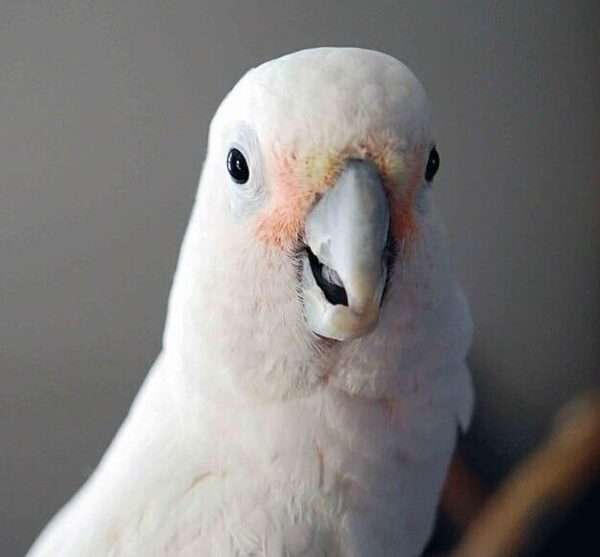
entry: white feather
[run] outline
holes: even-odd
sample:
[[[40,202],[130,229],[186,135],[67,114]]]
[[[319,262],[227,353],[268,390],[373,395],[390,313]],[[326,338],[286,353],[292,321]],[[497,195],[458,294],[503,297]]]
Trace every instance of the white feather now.
[[[442,225],[436,214],[429,187],[419,193],[419,234],[412,251],[399,259],[378,326],[371,334],[353,341],[323,344],[307,329],[298,292],[297,270],[290,255],[261,244],[249,231],[248,222],[269,196],[269,171],[258,152],[269,143],[302,151],[321,144],[336,150],[374,126],[392,127],[408,146],[424,139],[431,141],[426,100],[421,86],[405,66],[383,54],[355,49],[315,49],[290,55],[250,71],[224,101],[211,125],[209,150],[190,224],[184,241],[170,299],[163,352],[149,374],[123,426],[90,480],[53,520],[30,551],[29,557],[181,556],[234,557],[267,556],[412,557],[420,554],[431,532],[437,501],[455,441],[458,422],[466,427],[473,405],[470,378],[464,362],[472,333],[468,307],[452,272]],[[243,146],[254,166],[251,194],[238,194],[227,175],[224,158],[232,140]]]

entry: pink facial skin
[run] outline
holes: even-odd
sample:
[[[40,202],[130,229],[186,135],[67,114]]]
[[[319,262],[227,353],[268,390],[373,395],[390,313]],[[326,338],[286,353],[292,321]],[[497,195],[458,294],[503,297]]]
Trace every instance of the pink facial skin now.
[[[346,161],[350,159],[370,159],[377,165],[389,199],[392,218],[392,230],[397,241],[403,246],[408,245],[418,230],[414,212],[414,203],[416,191],[424,172],[424,149],[421,145],[411,152],[402,151],[398,140],[389,134],[369,134],[365,139],[353,142],[338,152],[314,150],[303,157],[296,152],[282,153],[274,150],[270,161],[275,183],[267,210],[259,217],[256,227],[257,236],[266,243],[284,248],[292,244],[301,234],[307,213],[322,193],[335,183]]]

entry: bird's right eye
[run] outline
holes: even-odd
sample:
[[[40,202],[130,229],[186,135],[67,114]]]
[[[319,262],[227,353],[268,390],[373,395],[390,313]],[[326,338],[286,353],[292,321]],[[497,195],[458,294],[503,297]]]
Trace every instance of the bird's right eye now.
[[[240,150],[233,148],[229,151],[227,158],[227,168],[230,175],[235,182],[239,184],[243,184],[247,182],[249,178],[249,168],[246,159]]]

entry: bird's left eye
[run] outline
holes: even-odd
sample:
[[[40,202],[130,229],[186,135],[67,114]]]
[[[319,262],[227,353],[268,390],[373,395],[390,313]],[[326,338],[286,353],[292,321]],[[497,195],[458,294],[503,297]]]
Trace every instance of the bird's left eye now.
[[[249,178],[249,170],[247,162],[241,151],[233,147],[229,152],[227,158],[227,169],[233,180],[237,183],[242,184],[247,182]]]
[[[440,165],[440,157],[437,150],[434,146],[430,152],[425,172],[425,181],[431,182],[438,170]]]

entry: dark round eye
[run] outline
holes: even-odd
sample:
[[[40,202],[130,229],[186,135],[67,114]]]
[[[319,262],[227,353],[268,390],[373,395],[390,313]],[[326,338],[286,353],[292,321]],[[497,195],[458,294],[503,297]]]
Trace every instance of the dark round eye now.
[[[229,152],[227,158],[227,169],[233,180],[237,183],[242,184],[247,182],[249,178],[249,170],[247,162],[243,154],[237,148],[232,148]]]
[[[440,159],[439,154],[435,147],[433,147],[430,152],[425,172],[425,181],[431,182],[438,170],[440,165]]]

